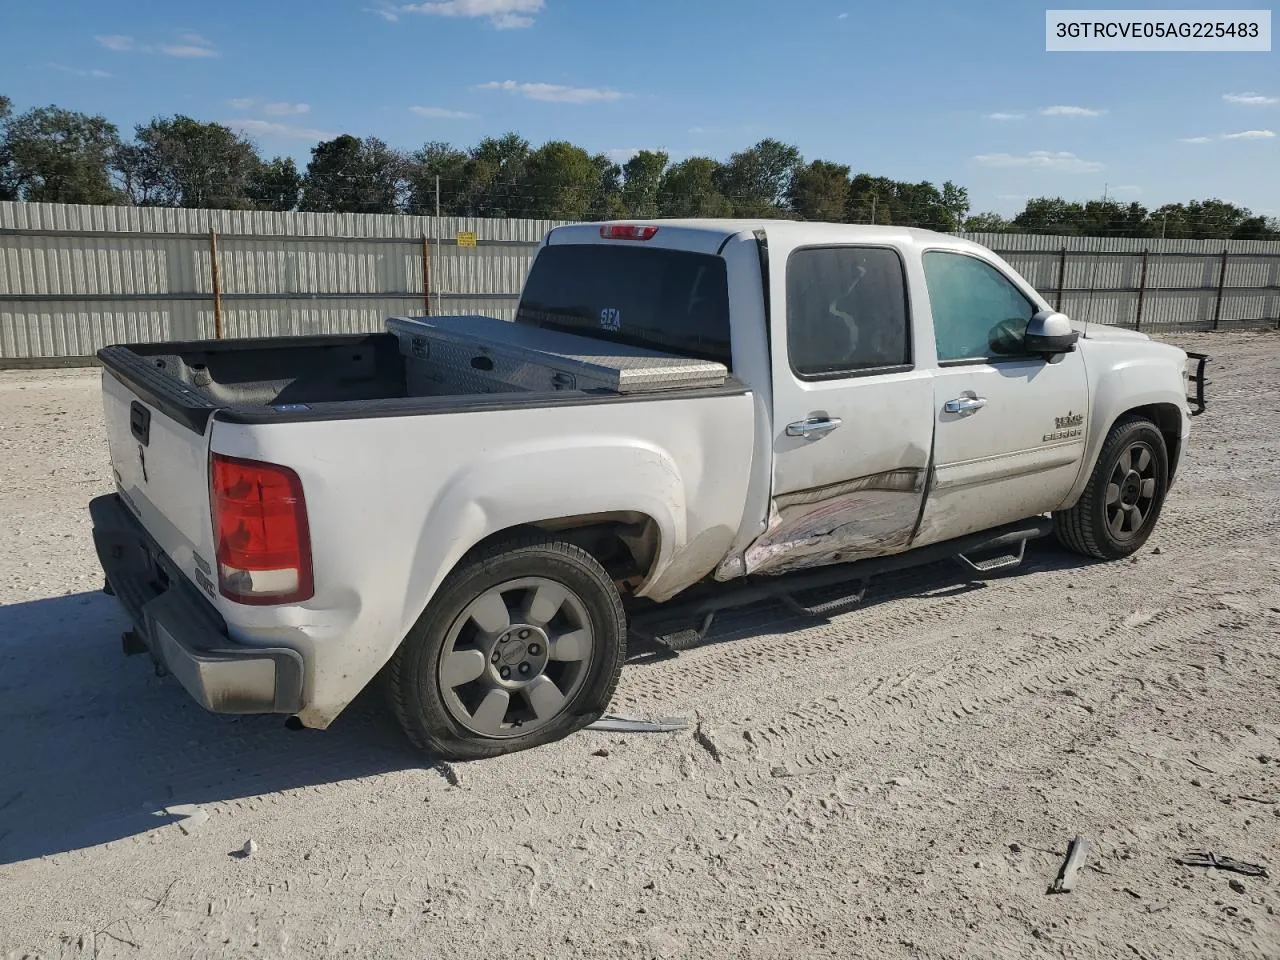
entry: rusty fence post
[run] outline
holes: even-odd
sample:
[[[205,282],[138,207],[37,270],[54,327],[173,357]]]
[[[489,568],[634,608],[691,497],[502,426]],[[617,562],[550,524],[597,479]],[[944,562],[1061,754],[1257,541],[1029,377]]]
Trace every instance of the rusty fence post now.
[[[211,263],[211,277],[214,315],[214,325],[215,339],[223,339],[223,329],[220,273],[217,238],[216,230],[211,229],[209,233],[209,240]]]
[[[1224,248],[1221,258],[1220,272],[1215,305],[1213,321],[1213,330],[1219,329],[1225,284],[1225,278],[1228,262],[1228,249]]]
[[[1067,254],[1067,250],[1064,245],[1060,251],[1056,297],[1055,310],[1061,313],[1063,299]]]
[[[424,231],[421,236],[421,257],[423,281],[424,316],[431,316],[430,303],[430,260],[428,238]]]
[[[1144,249],[1142,256],[1138,294],[1136,307],[1135,322],[1135,331],[1140,330],[1143,312],[1147,277],[1149,253],[1149,249]]]

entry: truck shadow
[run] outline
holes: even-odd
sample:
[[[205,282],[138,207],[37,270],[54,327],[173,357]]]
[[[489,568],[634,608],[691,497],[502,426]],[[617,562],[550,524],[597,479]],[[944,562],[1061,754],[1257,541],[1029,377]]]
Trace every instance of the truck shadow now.
[[[182,819],[165,808],[242,798],[432,765],[430,760],[412,750],[374,691],[367,691],[326,731],[288,731],[281,717],[226,717],[209,714],[193,703],[174,679],[156,677],[148,657],[123,657],[118,637],[128,624],[114,599],[98,593],[82,593],[0,607],[0,864],[59,853],[133,836]]]
[[[966,570],[952,560],[944,560],[870,578],[861,602],[829,617],[807,616],[790,610],[782,601],[771,599],[721,611],[698,647],[734,642],[756,636],[791,633],[890,601],[912,596],[942,597],[998,587],[999,581],[1043,573],[1079,569],[1099,563],[1062,548],[1050,537],[1028,543],[1023,565],[1008,571],[983,576]],[[679,655],[638,632],[629,638],[628,666],[637,666],[669,660]],[[848,585],[825,588],[804,594],[803,602],[810,605],[835,599],[858,586],[854,578]],[[697,627],[698,623],[687,623],[680,626]]]
[[[209,714],[193,703],[174,679],[156,677],[147,657],[123,657],[118,637],[129,625],[114,599],[95,592],[0,606],[0,865],[133,837],[183,818],[174,807],[248,798],[291,789],[320,786],[434,764],[410,747],[374,689],[367,691],[326,731],[288,731],[281,717],[228,717]],[[905,596],[979,590],[987,586],[948,561],[871,580],[862,608]],[[802,629],[815,623],[771,601],[721,613],[704,643],[716,644]],[[1026,564],[1003,578],[1081,567],[1089,562],[1043,541],[1029,546]],[[673,656],[669,652],[635,641],[629,663],[640,664]]]

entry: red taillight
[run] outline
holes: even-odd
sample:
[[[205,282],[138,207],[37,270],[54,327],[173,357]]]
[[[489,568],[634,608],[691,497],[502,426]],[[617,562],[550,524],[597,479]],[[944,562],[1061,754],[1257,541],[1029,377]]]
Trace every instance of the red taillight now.
[[[648,241],[657,233],[659,228],[653,225],[623,224],[605,224],[600,229],[600,236],[605,239],[618,239]]]
[[[294,471],[283,466],[213,454],[210,469],[210,495],[220,592],[227,598],[245,604],[278,604],[302,602],[313,595],[314,589],[306,507],[300,480]]]

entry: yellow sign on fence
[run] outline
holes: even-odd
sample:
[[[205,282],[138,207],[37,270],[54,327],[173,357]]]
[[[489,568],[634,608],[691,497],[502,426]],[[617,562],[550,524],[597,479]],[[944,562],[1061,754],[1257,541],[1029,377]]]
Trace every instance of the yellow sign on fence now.
[[[476,232],[458,232],[456,236],[456,242],[458,247],[468,247],[475,248],[477,244]]]

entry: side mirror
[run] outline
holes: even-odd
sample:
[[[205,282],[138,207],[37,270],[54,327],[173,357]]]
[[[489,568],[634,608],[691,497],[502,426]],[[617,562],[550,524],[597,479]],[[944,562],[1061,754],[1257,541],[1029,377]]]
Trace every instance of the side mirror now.
[[[1075,344],[1079,337],[1079,333],[1072,329],[1067,315],[1051,310],[1037,312],[1028,323],[1024,339],[1025,349],[1031,353],[1049,355],[1062,354],[1074,350]]]

